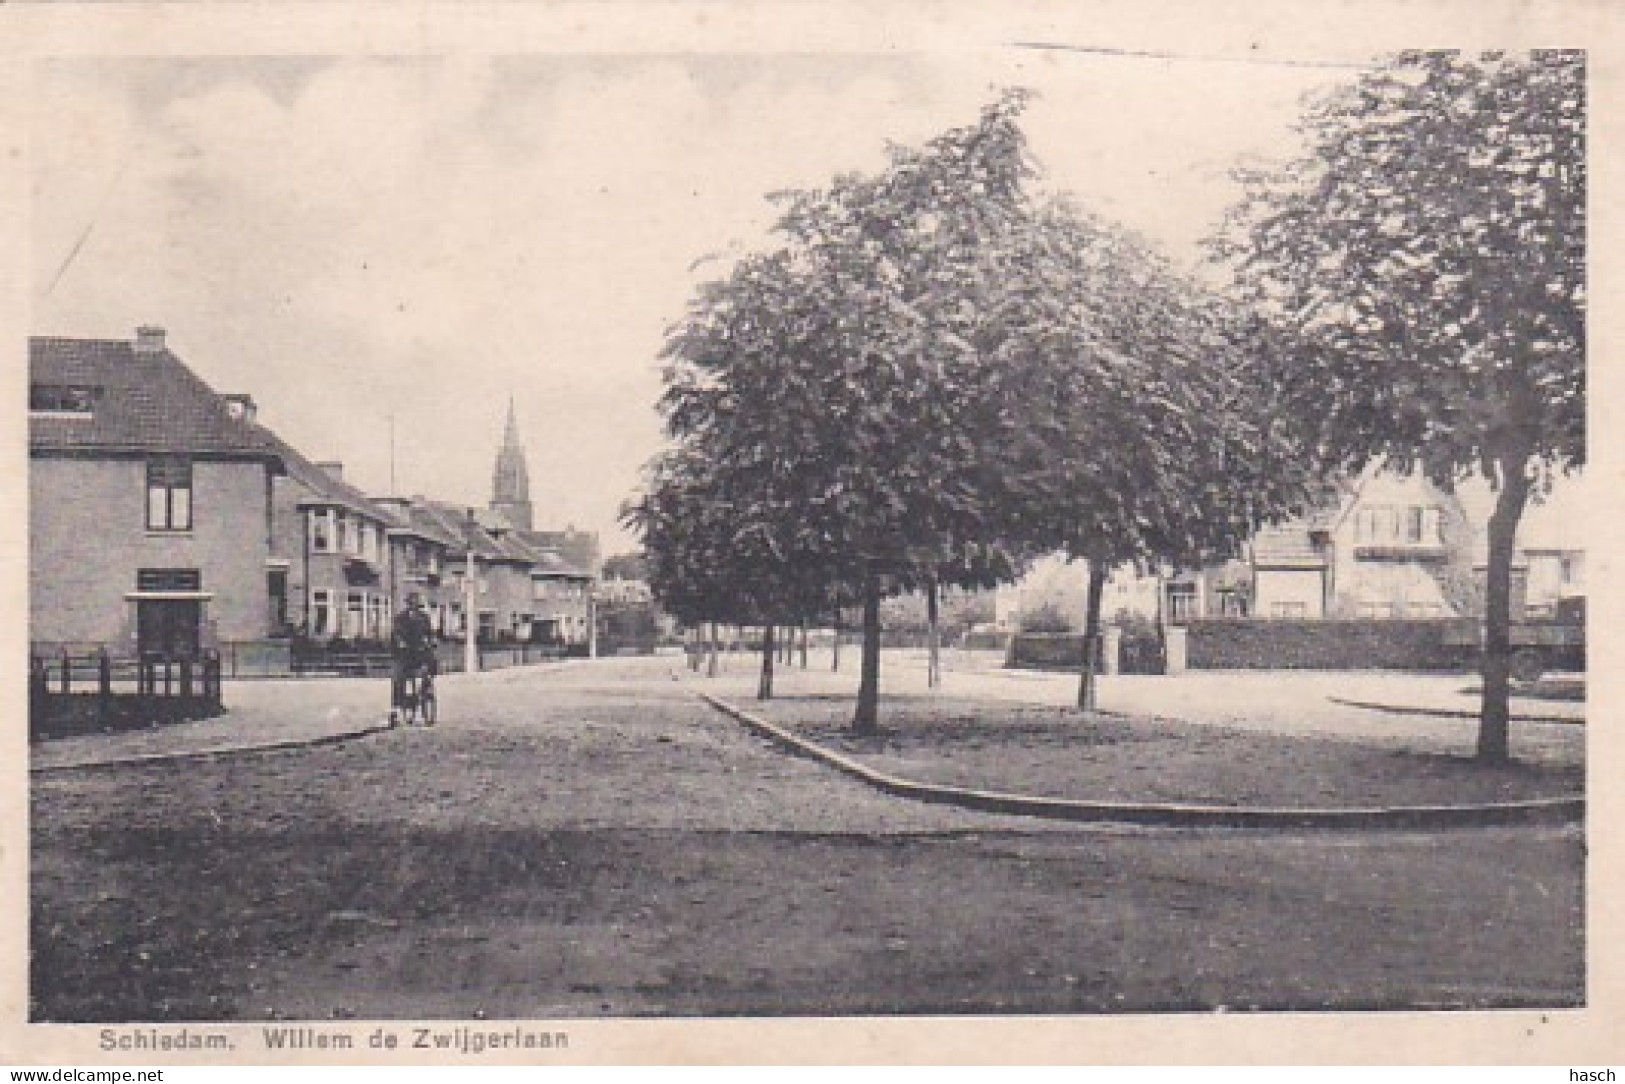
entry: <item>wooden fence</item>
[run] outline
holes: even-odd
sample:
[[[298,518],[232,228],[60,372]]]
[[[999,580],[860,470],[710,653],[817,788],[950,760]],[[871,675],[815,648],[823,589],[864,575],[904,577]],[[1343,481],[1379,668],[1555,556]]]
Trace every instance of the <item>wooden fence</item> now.
[[[66,651],[51,656],[36,654],[30,656],[30,739],[143,728],[154,725],[215,717],[224,711],[221,684],[222,671],[218,654],[210,652],[197,659],[168,659],[149,655],[134,659],[113,659],[105,650],[76,655]]]

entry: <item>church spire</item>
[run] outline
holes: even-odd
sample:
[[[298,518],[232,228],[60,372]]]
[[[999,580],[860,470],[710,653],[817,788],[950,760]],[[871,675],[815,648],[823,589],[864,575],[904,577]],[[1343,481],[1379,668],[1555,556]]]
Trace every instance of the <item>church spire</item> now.
[[[519,437],[513,397],[511,393],[509,398],[503,446],[505,450],[509,449],[522,450]]]
[[[510,395],[502,444],[497,454],[493,474],[491,509],[501,514],[516,527],[523,530],[533,530],[533,513],[529,495],[528,470],[524,450],[520,439],[513,396]]]

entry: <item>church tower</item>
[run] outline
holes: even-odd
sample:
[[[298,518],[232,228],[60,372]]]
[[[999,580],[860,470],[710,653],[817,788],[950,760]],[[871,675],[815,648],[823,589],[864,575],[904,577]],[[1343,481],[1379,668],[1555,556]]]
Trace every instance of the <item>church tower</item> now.
[[[528,531],[533,529],[533,512],[529,494],[528,472],[524,450],[520,442],[513,401],[510,395],[503,443],[497,454],[493,473],[491,509],[501,514],[517,528]]]

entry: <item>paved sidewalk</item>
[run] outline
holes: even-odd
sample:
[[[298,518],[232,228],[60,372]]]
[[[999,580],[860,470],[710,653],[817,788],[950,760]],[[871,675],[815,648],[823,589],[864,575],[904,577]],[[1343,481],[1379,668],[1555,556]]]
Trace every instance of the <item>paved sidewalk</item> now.
[[[30,771],[44,772],[132,763],[151,762],[286,747],[300,747],[356,737],[387,728],[388,681],[383,679],[276,679],[225,683],[224,696],[229,712],[217,718],[115,734],[91,735],[45,741],[30,746]]]

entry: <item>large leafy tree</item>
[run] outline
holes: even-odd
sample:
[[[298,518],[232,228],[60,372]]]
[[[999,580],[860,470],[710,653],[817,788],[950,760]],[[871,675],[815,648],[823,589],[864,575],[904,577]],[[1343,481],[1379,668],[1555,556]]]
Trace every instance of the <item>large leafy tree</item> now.
[[[1013,245],[990,349],[998,358],[996,394],[988,402],[1006,429],[994,444],[990,485],[1003,491],[997,505],[1020,513],[1007,529],[1033,542],[1088,562],[1090,571],[1079,707],[1093,707],[1103,584],[1113,566],[1195,566],[1230,554],[1264,522],[1296,510],[1313,487],[1313,470],[1294,445],[1295,430],[1278,420],[1268,365],[1276,352],[1266,327],[1178,274],[1138,239],[1058,200],[1043,208]]]
[[[1299,338],[1280,375],[1285,407],[1308,429],[1326,469],[1355,472],[1374,460],[1448,485],[1475,471],[1497,491],[1489,525],[1480,757],[1499,761],[1509,757],[1510,579],[1518,523],[1529,500],[1538,498],[1555,473],[1584,464],[1585,336],[1585,68],[1581,52],[1543,51],[1525,54],[1405,52],[1311,105],[1301,123],[1309,153],[1279,168],[1243,173],[1248,190],[1216,246],[1235,263],[1237,285],[1263,312]]]
[[[854,729],[868,732],[877,726],[880,602],[884,593],[933,580],[982,586],[999,575],[1000,529],[1008,517],[990,502],[981,456],[993,435],[978,429],[990,370],[970,337],[998,284],[990,257],[1025,211],[1028,168],[1016,119],[1024,99],[1012,92],[988,107],[975,124],[947,132],[920,149],[892,148],[888,167],[876,174],[839,176],[828,188],[788,194],[778,226],[780,248],[742,260],[727,278],[702,287],[686,318],[669,332],[667,387],[662,403],[670,436],[707,464],[702,473],[712,494],[726,493],[738,538],[758,539],[773,552],[822,571],[830,593],[857,588],[863,599],[865,639]]]
[[[760,494],[749,487],[749,477],[730,476],[726,466],[699,453],[696,447],[679,445],[650,466],[650,484],[641,498],[624,509],[623,519],[644,537],[644,566],[653,591],[679,620],[693,627],[709,623],[762,626],[764,635],[760,698],[772,697],[773,627],[820,616],[830,608],[830,584],[838,571],[827,567],[818,554],[782,549],[773,525],[763,520]]]

